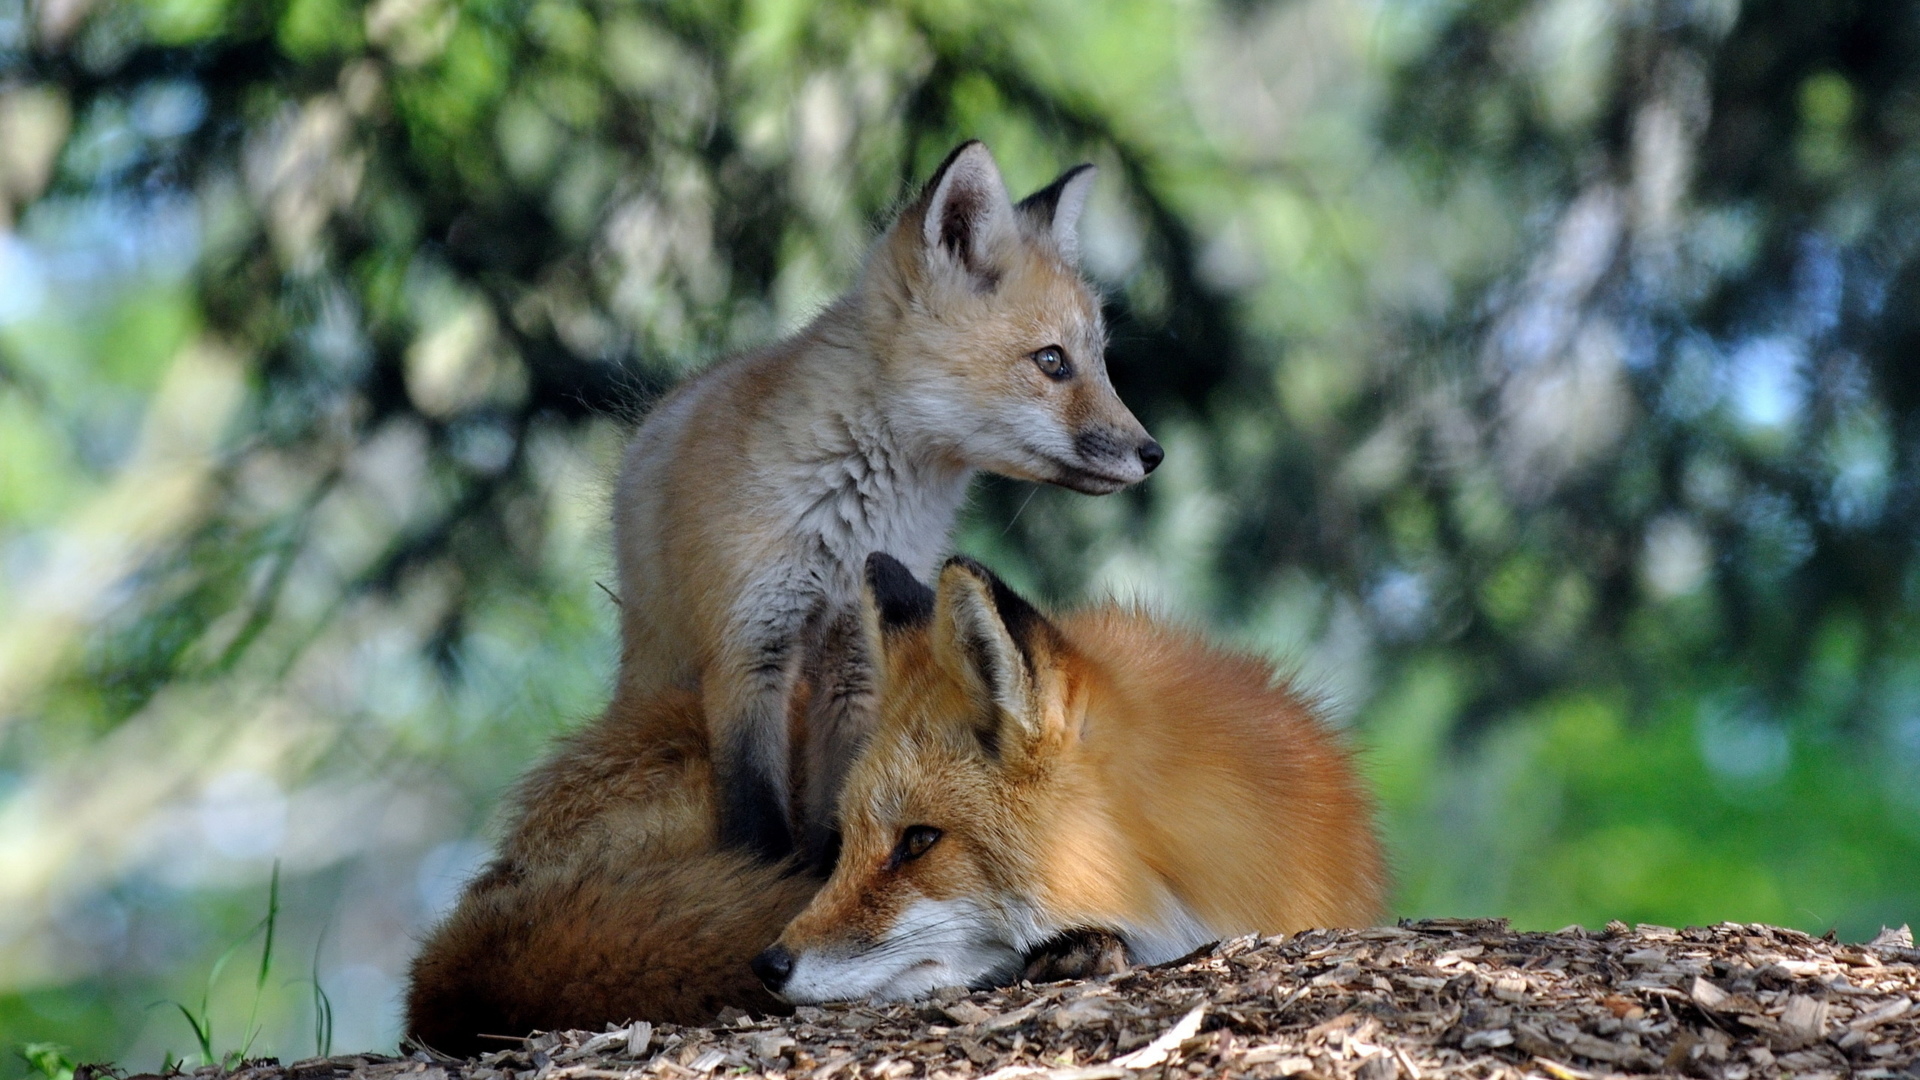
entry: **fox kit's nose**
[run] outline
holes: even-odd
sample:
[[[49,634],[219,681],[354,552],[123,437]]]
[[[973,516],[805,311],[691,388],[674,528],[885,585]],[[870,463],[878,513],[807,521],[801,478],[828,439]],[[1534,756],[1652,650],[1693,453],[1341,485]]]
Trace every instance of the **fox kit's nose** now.
[[[1164,452],[1161,446],[1155,440],[1149,439],[1138,448],[1138,455],[1146,473],[1152,473],[1164,457]]]
[[[782,945],[775,944],[759,954],[750,961],[750,968],[768,990],[778,994],[792,975],[793,957]]]

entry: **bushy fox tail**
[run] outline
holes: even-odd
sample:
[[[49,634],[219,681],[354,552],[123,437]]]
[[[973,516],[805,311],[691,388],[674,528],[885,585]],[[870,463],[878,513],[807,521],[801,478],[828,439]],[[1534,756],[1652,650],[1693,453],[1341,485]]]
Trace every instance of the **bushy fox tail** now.
[[[440,1052],[469,1056],[510,1044],[482,1039],[481,1035],[522,1036],[534,1030],[598,1029],[610,1021],[645,1020],[684,1024],[708,1023],[727,1005],[760,1014],[785,1010],[750,971],[748,964],[808,902],[819,882],[739,852],[718,850],[657,860],[608,861],[604,853],[520,872],[499,864],[473,886],[454,914],[429,938],[413,964],[407,1012],[408,1033]]]
[[[616,700],[601,719],[576,733],[521,783],[519,809],[498,861],[469,885],[457,908],[426,940],[412,967],[406,1018],[410,1035],[443,1052],[467,1055],[508,1045],[479,1036],[521,1037],[534,1030],[591,1029],[631,1020],[704,1024],[727,1005],[762,1013],[780,1008],[749,970],[748,959],[769,945],[820,884],[782,864],[721,847],[715,840],[710,752],[696,694],[674,691],[635,700]]]

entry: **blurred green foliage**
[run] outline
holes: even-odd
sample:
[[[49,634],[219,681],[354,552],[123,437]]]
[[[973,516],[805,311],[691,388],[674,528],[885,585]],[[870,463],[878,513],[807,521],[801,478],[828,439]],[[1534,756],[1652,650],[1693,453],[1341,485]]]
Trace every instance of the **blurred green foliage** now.
[[[337,1050],[390,1044],[410,944],[484,854],[490,809],[551,735],[595,713],[614,668],[606,489],[625,424],[686,370],[792,328],[848,283],[877,224],[960,138],[986,138],[1015,189],[1032,189],[1078,159],[1103,166],[1083,241],[1088,271],[1109,295],[1114,381],[1170,452],[1149,484],[1104,500],[984,480],[957,543],[1056,604],[1111,591],[1136,596],[1291,664],[1364,746],[1398,869],[1401,914],[1508,915],[1527,925],[1764,920],[1855,936],[1920,915],[1920,364],[1920,20],[1908,6],[1762,0],[912,2],[600,0],[0,0],[0,989],[0,1036],[50,1077],[68,1065],[52,1042],[147,1069],[194,1040],[163,1000],[188,1000],[258,911],[276,858],[285,868],[279,928],[285,985],[265,984],[259,1051],[301,1057],[330,1024]],[[201,1012],[226,1032],[244,1027],[258,987],[224,974]]]

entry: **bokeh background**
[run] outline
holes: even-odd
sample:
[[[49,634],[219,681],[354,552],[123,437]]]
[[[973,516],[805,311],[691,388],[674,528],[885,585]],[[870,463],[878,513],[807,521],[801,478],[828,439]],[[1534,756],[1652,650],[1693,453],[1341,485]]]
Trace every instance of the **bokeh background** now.
[[[555,735],[595,714],[615,668],[607,489],[623,432],[654,395],[716,355],[790,331],[849,282],[876,227],[958,139],[986,138],[1018,195],[1082,159],[1102,166],[1084,230],[1086,268],[1109,298],[1114,382],[1169,451],[1148,484],[1106,499],[983,480],[957,543],[1049,602],[1133,595],[1291,665],[1365,748],[1398,870],[1398,914],[1507,915],[1525,927],[1759,919],[1856,938],[1920,914],[1920,7],[1806,0],[911,0],[0,0],[0,1039],[9,1047],[52,1043],[147,1070],[200,1048],[180,1007],[213,1023],[212,1050],[306,1056],[332,1050],[391,1047],[410,949],[484,855],[498,795]],[[259,929],[276,861],[282,878],[270,967]]]

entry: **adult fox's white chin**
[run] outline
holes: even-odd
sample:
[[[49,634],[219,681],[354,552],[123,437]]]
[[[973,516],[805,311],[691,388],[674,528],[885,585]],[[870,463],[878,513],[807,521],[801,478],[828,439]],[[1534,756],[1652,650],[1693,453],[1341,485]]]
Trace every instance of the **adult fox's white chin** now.
[[[996,977],[1006,965],[996,964],[983,970],[969,972],[940,961],[927,961],[905,970],[872,995],[873,1000],[880,1002],[909,1001],[925,998],[937,990],[948,987],[972,987],[995,984],[1000,980]]]
[[[1011,977],[1021,969],[1022,953],[990,931],[991,923],[979,905],[963,900],[936,901],[919,898],[909,905],[891,930],[872,946],[850,954],[832,955],[824,950],[796,954],[792,974],[779,995],[795,1005],[847,1000],[903,1001],[921,998],[941,988],[988,985]]]

